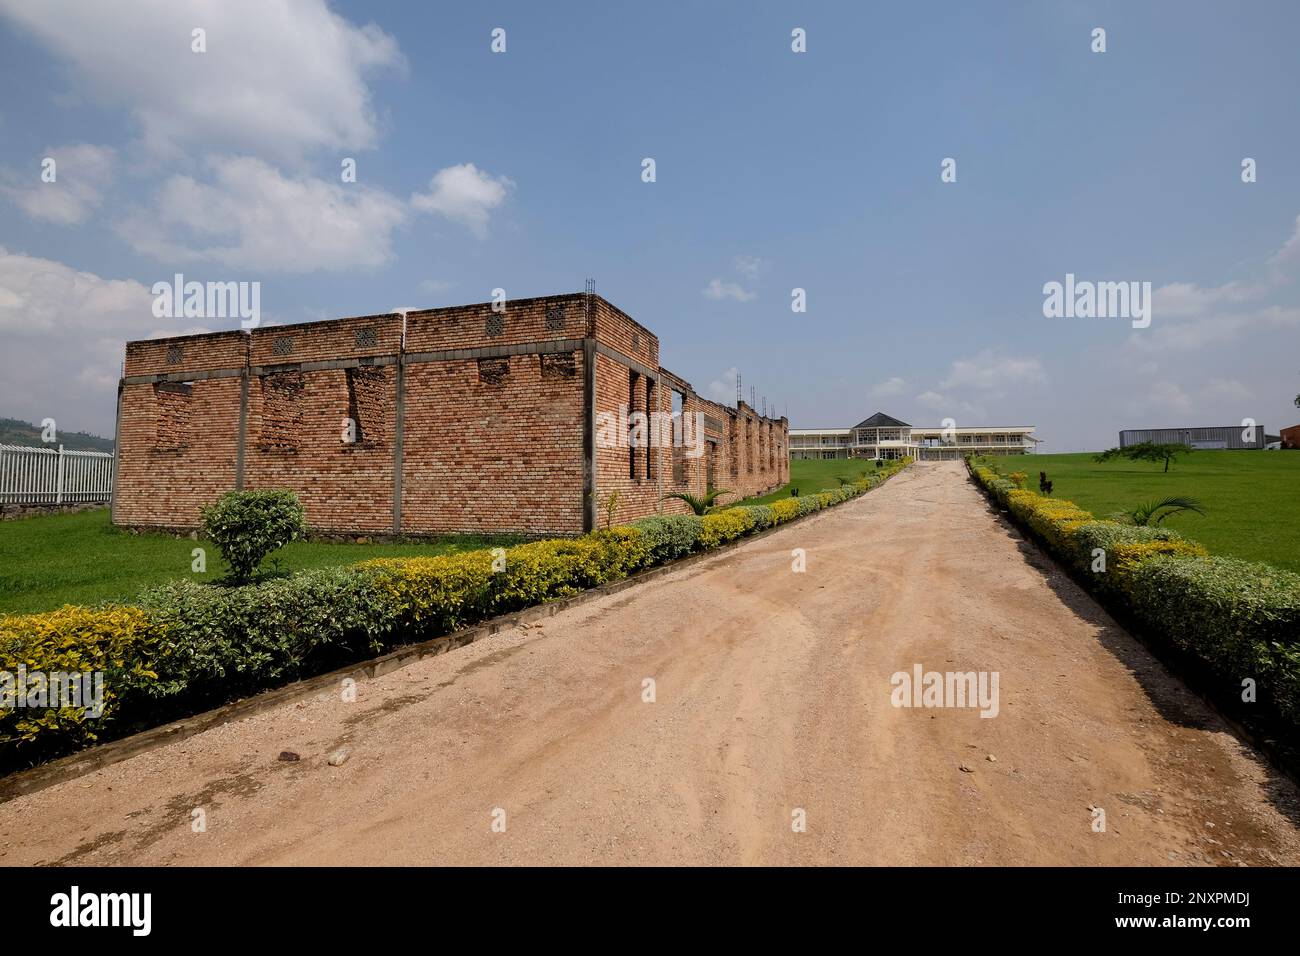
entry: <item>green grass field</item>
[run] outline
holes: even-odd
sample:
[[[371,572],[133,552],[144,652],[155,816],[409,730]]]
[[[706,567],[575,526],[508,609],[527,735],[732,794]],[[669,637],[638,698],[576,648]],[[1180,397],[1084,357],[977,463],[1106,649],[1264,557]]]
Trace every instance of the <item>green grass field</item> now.
[[[865,472],[874,472],[874,462],[858,459],[813,459],[805,460],[799,459],[790,461],[791,481],[781,488],[764,496],[730,503],[748,505],[767,504],[789,497],[791,487],[799,488],[801,494],[814,494],[821,491],[839,488],[837,476],[853,482]]]
[[[1300,572],[1300,454],[1292,452],[1250,451],[1196,451],[1174,463],[1166,475],[1161,465],[1123,461],[1096,463],[1089,454],[1032,455],[1021,459],[995,458],[1001,472],[1024,471],[1030,475],[1026,487],[1037,490],[1039,471],[1045,471],[1054,484],[1053,497],[1068,499],[1103,519],[1116,511],[1131,509],[1146,501],[1177,494],[1200,499],[1207,514],[1182,513],[1169,518],[1163,525],[1205,545],[1214,554],[1267,562]]]
[[[156,534],[131,534],[112,527],[107,508],[73,514],[39,516],[0,522],[0,613],[39,612],[66,604],[90,604],[112,600],[128,601],[143,589],[183,576],[205,581],[220,579],[228,570],[212,543]],[[522,539],[506,537],[451,536],[422,543],[367,544],[295,541],[268,558],[263,567],[270,569],[274,560],[285,570],[345,565],[370,558],[442,554],[515,543]],[[207,573],[191,574],[192,549],[205,548]]]

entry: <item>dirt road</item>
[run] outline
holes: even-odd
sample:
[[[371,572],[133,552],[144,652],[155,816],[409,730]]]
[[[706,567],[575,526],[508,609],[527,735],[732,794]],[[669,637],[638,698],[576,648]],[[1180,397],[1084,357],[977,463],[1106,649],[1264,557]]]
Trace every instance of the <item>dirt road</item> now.
[[[1271,771],[1137,644],[995,516],[955,463],[918,465],[862,498],[689,568],[361,685],[355,703],[323,694],[143,755],[80,779],[0,805],[0,864],[187,864],[659,863],[668,864],[1300,864],[1300,805],[1294,785]],[[973,707],[894,707],[891,674],[923,670],[998,673],[998,715],[986,719]],[[324,756],[343,744],[353,751],[345,765],[328,766]],[[795,548],[806,551],[806,572],[791,571]],[[303,754],[298,764],[276,761],[283,749]],[[193,832],[199,808],[207,830]]]

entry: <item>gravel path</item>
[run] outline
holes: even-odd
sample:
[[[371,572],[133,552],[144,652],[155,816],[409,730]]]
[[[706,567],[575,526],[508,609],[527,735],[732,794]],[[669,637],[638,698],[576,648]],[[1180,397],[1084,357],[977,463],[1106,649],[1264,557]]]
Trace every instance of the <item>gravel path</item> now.
[[[325,694],[225,726],[0,806],[0,862],[7,864],[627,864],[1300,864],[1300,804],[1295,786],[1275,773],[1083,594],[998,519],[955,462],[917,465],[862,498],[678,572],[358,686],[355,703]],[[984,719],[975,707],[894,707],[891,674],[923,670],[998,673],[998,716]],[[352,750],[343,766],[328,766],[325,756],[343,745]],[[806,551],[806,573],[791,571],[795,548]],[[303,755],[296,764],[276,761],[284,749]],[[202,809],[206,832],[194,832],[194,810]]]

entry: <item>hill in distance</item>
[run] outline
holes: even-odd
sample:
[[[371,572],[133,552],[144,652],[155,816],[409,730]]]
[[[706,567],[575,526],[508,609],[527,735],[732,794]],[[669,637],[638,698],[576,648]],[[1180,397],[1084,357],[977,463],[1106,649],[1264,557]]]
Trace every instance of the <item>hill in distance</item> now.
[[[0,444],[6,444],[33,447],[47,447],[56,448],[61,443],[66,450],[113,452],[114,448],[114,440],[81,432],[59,431],[57,442],[47,444],[41,441],[41,427],[21,420],[9,418],[0,418]]]

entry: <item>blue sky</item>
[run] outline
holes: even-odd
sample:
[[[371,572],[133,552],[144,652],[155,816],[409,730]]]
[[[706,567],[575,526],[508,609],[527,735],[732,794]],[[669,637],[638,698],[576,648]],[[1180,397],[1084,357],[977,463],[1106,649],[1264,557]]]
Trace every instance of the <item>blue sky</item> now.
[[[0,325],[7,341],[0,413],[108,434],[123,339],[236,326],[236,320],[155,319],[148,287],[180,270],[188,279],[261,281],[264,321],[282,322],[486,300],[495,286],[515,297],[581,289],[584,279],[660,335],[663,363],[715,398],[733,397],[735,369],[797,427],[848,425],[879,409],[916,424],[1035,424],[1048,452],[1106,447],[1123,427],[1262,422],[1271,432],[1300,420],[1300,297],[1299,6],[1293,3],[956,3],[472,4],[205,2],[0,2]],[[1151,328],[1135,330],[1125,318],[1044,318],[1042,285],[1070,274],[1097,281],[1148,281],[1156,289]],[[43,157],[58,160],[59,182],[39,182]],[[190,52],[191,27],[207,30],[207,53]],[[340,182],[342,158],[357,159],[358,183]],[[807,30],[807,53],[791,52],[792,28]],[[792,288],[806,289],[807,313],[790,311]],[[1258,182],[1241,182],[1242,158],[1256,159]],[[939,181],[944,157],[957,160],[957,182]],[[490,52],[493,28],[506,29],[506,53]],[[657,182],[641,182],[642,158],[655,158]],[[1106,53],[1090,50],[1093,28],[1106,29]]]

